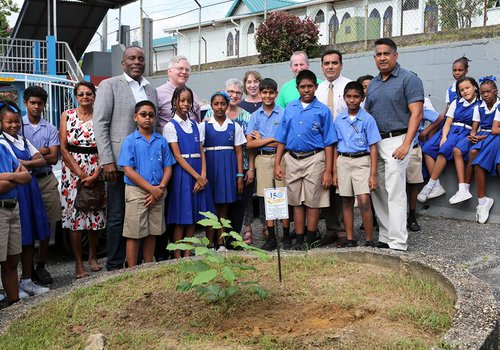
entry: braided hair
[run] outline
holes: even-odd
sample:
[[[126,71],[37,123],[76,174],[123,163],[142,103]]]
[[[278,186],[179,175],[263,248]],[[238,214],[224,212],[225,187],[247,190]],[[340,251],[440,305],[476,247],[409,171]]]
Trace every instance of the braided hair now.
[[[188,87],[184,85],[176,88],[172,96],[171,103],[171,114],[173,117],[176,113],[176,107],[177,101],[180,97],[180,94],[185,91],[189,92],[191,99],[192,102],[190,110],[187,112],[194,112],[194,98],[192,90]]]

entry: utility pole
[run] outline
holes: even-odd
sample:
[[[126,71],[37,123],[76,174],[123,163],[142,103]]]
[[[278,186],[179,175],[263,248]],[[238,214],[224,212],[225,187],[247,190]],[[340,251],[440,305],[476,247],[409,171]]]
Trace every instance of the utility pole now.
[[[201,5],[198,0],[194,0],[197,5],[198,5],[199,9],[198,28],[198,71],[201,71],[201,9],[202,9]]]

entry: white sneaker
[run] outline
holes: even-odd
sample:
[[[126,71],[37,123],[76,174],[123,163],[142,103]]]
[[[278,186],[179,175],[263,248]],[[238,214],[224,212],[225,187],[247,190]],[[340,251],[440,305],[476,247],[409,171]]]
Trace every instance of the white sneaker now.
[[[217,252],[226,252],[229,250],[224,246],[220,246],[217,250]]]
[[[4,299],[5,301],[6,296],[2,293],[0,293],[0,301],[1,303]]]
[[[26,282],[22,281],[20,283],[20,292],[21,294],[21,290],[28,294],[30,296],[32,296],[42,294],[47,292],[51,289],[44,287],[40,286],[36,284],[31,280],[30,280]]]
[[[433,189],[428,186],[426,184],[426,187],[425,185],[417,196],[417,200],[422,203],[426,202],[430,193],[431,193],[432,190]]]
[[[494,201],[492,198],[486,197],[486,201],[488,201],[483,205],[477,206],[476,209],[476,221],[482,224],[486,222],[489,216],[490,209],[491,209],[494,203]]]
[[[473,197],[469,191],[457,191],[456,194],[449,199],[449,203],[453,205],[467,200]]]
[[[445,189],[440,185],[436,185],[431,191],[428,196],[428,199],[430,199],[438,197],[446,193]]]
[[[19,289],[19,299],[25,299],[29,298],[29,295],[20,288]]]

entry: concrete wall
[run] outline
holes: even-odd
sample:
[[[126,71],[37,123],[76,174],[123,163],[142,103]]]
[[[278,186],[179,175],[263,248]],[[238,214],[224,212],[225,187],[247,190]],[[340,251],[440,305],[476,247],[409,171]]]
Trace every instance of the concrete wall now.
[[[426,96],[430,97],[436,110],[443,111],[445,107],[445,92],[453,81],[451,74],[452,63],[455,59],[464,55],[471,59],[469,75],[477,78],[485,75],[494,75],[500,78],[500,38],[494,38],[434,45],[403,48],[399,51],[399,57],[398,62],[405,68],[418,74],[424,84]],[[257,70],[265,77],[272,77],[281,85],[292,78],[288,62],[273,64],[264,64],[251,66],[237,67],[192,73],[188,85],[203,99],[208,99],[214,91],[223,89],[225,80],[232,78],[242,79],[245,71],[250,70]],[[424,211],[431,215],[441,215],[475,220],[475,208],[478,202],[474,198],[465,203],[451,207],[447,201],[457,190],[457,184],[452,164],[450,164],[443,176],[444,186],[447,191],[446,195],[429,202],[430,206]],[[344,56],[343,75],[353,79],[365,74],[375,75],[378,73],[373,60],[372,51]],[[490,221],[500,222],[500,179],[489,177],[488,182],[488,196],[495,198],[497,202],[491,212]],[[310,63],[311,69],[321,78],[320,59],[312,59]],[[149,77],[148,79],[155,87],[164,84],[166,77]],[[472,189],[473,196],[477,193],[473,184]]]

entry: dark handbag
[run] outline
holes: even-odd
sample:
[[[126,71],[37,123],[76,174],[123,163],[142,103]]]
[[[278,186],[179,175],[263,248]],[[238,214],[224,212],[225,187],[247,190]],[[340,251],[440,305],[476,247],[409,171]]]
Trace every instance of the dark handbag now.
[[[74,207],[79,210],[84,211],[90,211],[102,209],[106,206],[106,189],[104,180],[99,179],[95,182],[94,186],[90,187],[86,187],[82,185],[81,180],[77,184],[77,194],[75,198]]]

